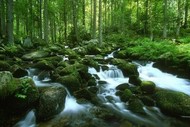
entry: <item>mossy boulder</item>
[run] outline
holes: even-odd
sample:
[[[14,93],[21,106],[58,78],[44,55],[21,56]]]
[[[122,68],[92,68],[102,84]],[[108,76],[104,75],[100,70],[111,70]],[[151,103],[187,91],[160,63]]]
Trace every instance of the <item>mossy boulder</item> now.
[[[156,86],[154,83],[155,82],[149,81],[142,81],[140,88],[143,93],[148,94],[153,94],[155,92]]]
[[[41,70],[53,70],[55,68],[51,61],[43,60],[40,61],[33,65],[34,68],[37,68]]]
[[[171,115],[178,116],[190,116],[190,96],[185,94],[184,93],[170,90],[166,90],[160,89],[162,90],[158,90],[155,95],[155,100],[158,107],[165,113],[167,113]]]
[[[73,74],[69,74],[71,75],[61,76],[56,80],[59,82],[63,85],[66,86],[71,93],[80,89],[82,86],[80,82],[80,81],[79,77]]]
[[[133,94],[129,89],[125,89],[120,97],[121,101],[126,102],[133,96]]]
[[[41,58],[47,57],[49,54],[48,52],[44,51],[35,51],[30,53],[29,53],[22,56],[23,59],[26,60],[35,60]]]
[[[11,67],[8,62],[4,61],[0,61],[0,71],[9,71]]]
[[[118,68],[122,70],[124,76],[127,77],[134,75],[138,75],[137,76],[139,75],[137,68],[138,67],[134,64],[129,62],[122,59],[113,59],[112,62],[113,64],[118,66]]]
[[[133,75],[129,77],[129,83],[130,83],[136,86],[140,86],[142,81],[140,80],[139,76],[135,75]]]
[[[11,67],[14,69],[13,72],[13,77],[18,78],[20,78],[28,75],[28,74],[27,70],[21,67],[16,65],[17,66]]]
[[[155,106],[155,102],[151,97],[147,96],[141,96],[140,99],[142,101],[144,105],[149,106]]]
[[[18,89],[18,85],[17,87],[16,83],[13,83],[16,81],[13,81],[13,77],[11,73],[7,71],[3,71],[1,72],[0,73],[0,97],[1,99],[4,98],[9,95],[13,94],[15,91],[16,90]]]
[[[64,87],[60,86],[53,86],[51,87],[43,88],[40,93],[39,103],[37,107],[36,106],[37,112],[37,119],[42,120],[47,120],[51,118],[62,111],[64,108],[65,104],[65,100],[67,93]]]
[[[144,106],[143,102],[139,99],[137,98],[131,98],[128,102],[128,109],[135,113],[144,114],[145,114],[145,112],[143,108]]]
[[[1,72],[0,75],[0,102],[2,107],[5,108],[10,108],[10,110],[13,110],[17,112],[22,112],[21,109],[23,109],[23,110],[28,108],[34,106],[37,101],[39,97],[39,93],[37,88],[34,83],[32,79],[28,77],[20,78],[21,79],[14,78],[10,72]],[[17,106],[13,106],[13,104],[15,105]]]
[[[131,86],[127,83],[125,83],[118,85],[116,88],[117,90],[124,91],[124,90],[129,88]]]
[[[81,89],[75,92],[74,93],[75,97],[78,99],[85,99],[89,101],[91,101],[91,99],[96,95],[92,93],[87,89],[85,88],[83,89]]]

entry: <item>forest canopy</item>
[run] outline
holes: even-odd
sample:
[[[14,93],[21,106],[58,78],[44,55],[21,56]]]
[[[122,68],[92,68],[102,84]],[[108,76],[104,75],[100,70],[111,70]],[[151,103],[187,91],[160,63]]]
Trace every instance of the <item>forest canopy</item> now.
[[[188,13],[189,9],[189,0],[0,0],[0,34],[1,39],[7,39],[7,42],[12,43],[16,40],[28,36],[33,39],[34,38],[38,38],[43,39],[47,42],[72,42],[75,44],[80,41],[98,38],[100,43],[102,42],[102,33],[104,37],[105,36],[113,33],[131,35],[140,35],[148,37],[152,40],[156,37],[169,38],[177,38],[180,36],[186,36],[190,31],[188,26],[189,22],[189,17]]]

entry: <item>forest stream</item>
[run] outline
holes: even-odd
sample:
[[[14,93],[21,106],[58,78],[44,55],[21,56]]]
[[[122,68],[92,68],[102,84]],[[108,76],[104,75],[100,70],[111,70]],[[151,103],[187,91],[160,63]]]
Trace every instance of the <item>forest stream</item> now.
[[[67,93],[65,103],[65,107],[62,112],[61,112],[52,119],[48,121],[37,123],[35,116],[35,111],[34,109],[28,112],[25,117],[17,123],[14,127],[55,127],[59,126],[76,127],[76,126],[81,127],[86,127],[90,125],[86,124],[90,121],[91,125],[102,127],[126,127],[135,126],[160,127],[181,126],[185,127],[189,125],[189,116],[183,116],[187,119],[183,120],[180,120],[176,118],[167,116],[162,113],[158,107],[153,106],[151,107],[147,106],[143,106],[144,113],[142,114],[132,112],[128,108],[128,103],[122,102],[118,96],[116,96],[117,91],[116,87],[120,84],[128,83],[129,85],[133,87],[133,84],[129,83],[129,77],[124,77],[124,76],[121,70],[114,65],[109,64],[107,65],[100,65],[100,69],[98,72],[95,68],[91,67],[88,68],[88,73],[97,78],[96,79],[98,90],[97,96],[101,101],[102,105],[112,112],[116,115],[120,116],[119,118],[125,119],[131,122],[132,124],[127,123],[120,120],[115,120],[105,121],[98,118],[91,113],[95,110],[99,110],[97,105],[91,104],[90,102],[82,103],[78,103],[75,97],[69,92],[66,87]],[[138,67],[139,76],[142,80],[146,80],[154,82],[158,88],[171,89],[169,90],[179,91],[190,95],[190,81],[186,79],[180,78],[174,75],[160,71],[159,69],[153,67],[153,62],[142,63],[138,62],[134,62]],[[36,75],[35,75],[37,70],[33,69],[28,69],[29,76],[32,77],[37,87],[45,87],[58,85],[59,86],[64,86],[58,83],[52,83],[48,76],[44,80],[40,81]],[[101,66],[107,66],[109,70],[103,70]],[[104,58],[106,59],[109,57],[113,57],[111,54]],[[105,81],[104,84],[100,83],[101,81]]]

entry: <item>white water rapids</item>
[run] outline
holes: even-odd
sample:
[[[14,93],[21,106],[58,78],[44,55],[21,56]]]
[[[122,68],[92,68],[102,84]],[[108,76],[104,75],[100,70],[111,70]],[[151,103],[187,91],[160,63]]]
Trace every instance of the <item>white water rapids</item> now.
[[[156,85],[156,86],[161,88],[168,89],[176,91],[179,91],[187,94],[190,95],[190,81],[186,79],[180,78],[178,78],[178,77],[168,73],[165,73],[156,68],[153,67],[153,62],[149,63],[143,66],[138,64],[138,69],[139,75],[142,80],[153,81]]]
[[[97,96],[99,97],[103,104],[110,108],[117,113],[122,115],[126,118],[135,123],[153,126],[156,127],[169,127],[170,123],[166,120],[169,119],[161,113],[158,108],[154,107],[149,108],[145,107],[143,108],[147,116],[136,114],[127,109],[127,103],[122,102],[119,97],[115,95],[117,86],[124,83],[128,83],[129,78],[128,77],[124,77],[122,71],[115,66],[113,65],[107,65],[109,69],[107,70],[103,70],[100,67],[100,71],[97,71],[93,68],[89,68],[88,72],[93,75],[97,75],[99,78],[97,81],[97,85],[99,89],[99,92]],[[166,89],[169,89],[186,93],[186,94],[190,95],[190,84],[189,80],[180,78],[171,74],[165,73],[156,68],[155,68],[151,65],[154,63],[150,63],[145,65],[141,65],[136,63],[138,66],[139,78],[140,76],[141,80],[153,81],[156,85],[158,87]],[[68,117],[72,119],[73,121],[79,119],[81,112],[84,116],[84,114],[89,114],[88,110],[93,106],[89,104],[78,104],[76,100],[73,96],[70,95],[69,91],[67,91],[68,94],[66,98],[64,110],[58,115],[57,119],[61,119],[63,117]],[[14,127],[33,127],[37,126],[35,122],[35,116],[33,111],[32,111],[28,113],[24,119],[17,123]],[[45,82],[48,78],[44,81],[40,81],[37,76],[33,74],[35,70],[30,70],[30,75],[33,79],[37,87],[56,85],[56,83]],[[98,81],[104,81],[106,82],[102,84],[98,84]],[[107,57],[112,57],[111,55]]]

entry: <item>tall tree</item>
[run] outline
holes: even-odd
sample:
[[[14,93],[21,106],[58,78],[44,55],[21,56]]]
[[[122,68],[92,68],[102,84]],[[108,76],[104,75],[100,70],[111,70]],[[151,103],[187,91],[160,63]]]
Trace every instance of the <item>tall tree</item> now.
[[[184,28],[187,28],[188,26],[188,18],[189,4],[189,0],[185,0],[185,15]]]
[[[82,23],[85,28],[85,24],[86,20],[85,21],[86,17],[85,4],[86,4],[85,0],[82,0],[82,13],[83,11],[82,15],[83,13],[82,20],[83,18]]]
[[[72,2],[73,12],[73,29],[75,41],[78,42],[78,32],[77,19],[77,0],[73,0]]]
[[[6,18],[5,9],[5,1],[4,0],[0,0],[0,24],[1,22],[0,27],[0,33],[3,37],[4,36],[6,35],[5,22]]]
[[[13,28],[13,0],[7,0],[7,28],[8,42],[12,44],[14,44]]]
[[[102,0],[99,0],[99,43],[102,44]]]
[[[177,21],[176,34],[176,38],[178,38],[180,33],[181,21],[181,12],[182,8],[181,10],[182,6],[181,5],[182,1],[180,0],[178,0],[177,7],[178,12],[177,13]]]
[[[92,34],[92,38],[95,39],[96,37],[96,0],[94,0],[93,14],[93,25]]]
[[[163,0],[163,38],[167,38],[167,21],[168,23],[167,18],[167,8],[168,4],[167,6],[167,0]]]
[[[49,39],[48,41],[48,36],[49,32],[48,29],[49,31],[48,21],[49,23],[48,18],[48,0],[44,0],[44,15],[43,13],[44,17],[44,38],[47,43],[48,43]]]

